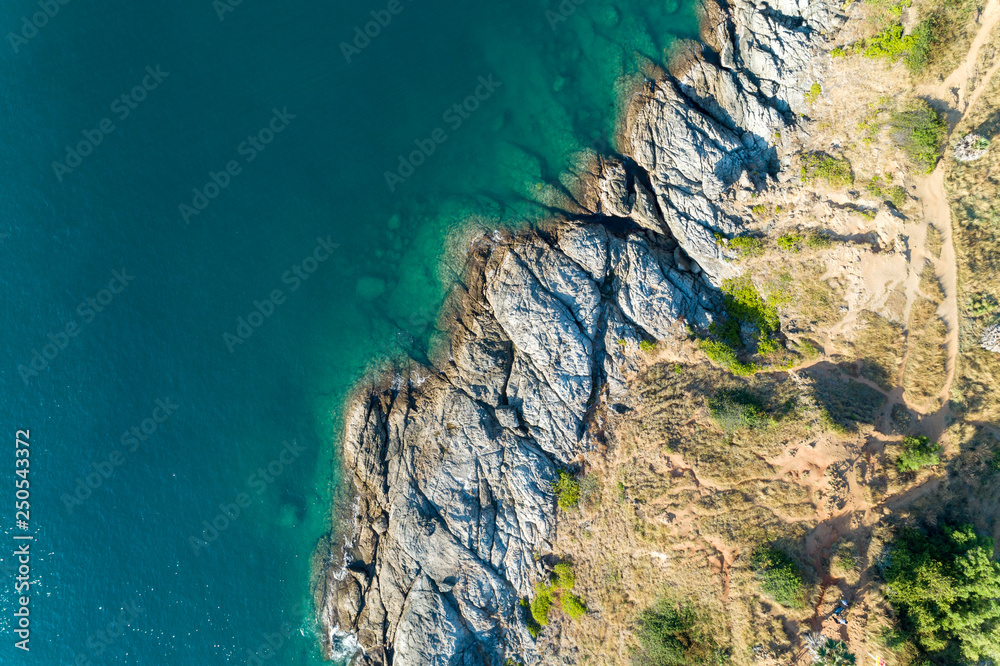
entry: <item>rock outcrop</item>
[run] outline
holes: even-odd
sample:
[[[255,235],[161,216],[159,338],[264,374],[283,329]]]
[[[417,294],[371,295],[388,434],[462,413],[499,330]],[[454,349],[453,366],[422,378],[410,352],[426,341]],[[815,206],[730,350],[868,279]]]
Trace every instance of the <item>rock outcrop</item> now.
[[[639,342],[686,335],[686,328],[707,329],[720,305],[719,285],[735,273],[715,235],[736,235],[741,225],[731,201],[743,190],[761,187],[780,170],[794,111],[803,109],[803,95],[813,81],[809,66],[821,32],[836,20],[824,4],[783,0],[772,7],[741,1],[727,7],[707,0],[703,24],[705,45],[689,45],[674,61],[670,75],[637,94],[622,134],[625,155],[599,159],[594,180],[581,200],[590,213],[577,219],[554,221],[544,233],[496,234],[474,241],[464,282],[453,291],[444,314],[448,335],[431,365],[410,363],[358,387],[347,416],[343,444],[344,470],[352,476],[359,497],[355,532],[345,568],[337,562],[321,575],[322,621],[329,632],[352,632],[363,648],[356,662],[367,665],[503,665],[508,658],[527,665],[539,661],[518,600],[531,595],[537,575],[535,554],[546,552],[557,519],[552,487],[557,467],[568,465],[591,444],[597,408],[621,400],[640,361]]]

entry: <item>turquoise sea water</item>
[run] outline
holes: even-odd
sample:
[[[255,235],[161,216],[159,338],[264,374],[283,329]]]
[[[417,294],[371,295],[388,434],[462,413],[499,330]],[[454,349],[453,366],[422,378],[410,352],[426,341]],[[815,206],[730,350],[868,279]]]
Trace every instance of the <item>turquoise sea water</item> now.
[[[403,351],[422,353],[448,276],[438,269],[446,238],[471,215],[502,223],[541,217],[545,211],[533,203],[582,147],[606,145],[614,125],[616,102],[642,59],[659,62],[673,37],[696,35],[691,3],[589,0],[559,2],[363,2],[184,0],[162,3],[9,0],[0,11],[0,110],[0,280],[3,356],[0,362],[2,463],[0,664],[311,664],[319,661],[308,595],[309,559],[317,540],[330,526],[330,490],[338,481],[335,446],[338,404],[370,362]],[[14,535],[30,535],[30,653],[16,648]],[[30,429],[30,520],[27,530],[15,524],[15,432]]]

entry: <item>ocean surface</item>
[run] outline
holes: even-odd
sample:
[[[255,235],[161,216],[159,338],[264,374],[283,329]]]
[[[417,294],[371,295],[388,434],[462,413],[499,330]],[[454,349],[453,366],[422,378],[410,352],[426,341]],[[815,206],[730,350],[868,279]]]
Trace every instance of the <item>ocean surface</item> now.
[[[331,526],[331,498],[338,479],[336,436],[344,394],[371,363],[401,353],[424,354],[449,275],[440,262],[448,241],[470,218],[496,225],[538,220],[546,213],[538,203],[581,148],[610,149],[618,103],[644,62],[660,63],[673,38],[697,36],[690,0],[524,0],[520,2],[177,0],[161,3],[114,0],[7,0],[0,11],[0,227],[2,358],[0,535],[0,664],[312,664],[321,662],[309,598],[309,562],[317,541]],[[30,652],[16,647],[21,597],[28,596]],[[26,543],[31,556],[19,590],[16,551]],[[31,510],[16,516],[17,480]]]

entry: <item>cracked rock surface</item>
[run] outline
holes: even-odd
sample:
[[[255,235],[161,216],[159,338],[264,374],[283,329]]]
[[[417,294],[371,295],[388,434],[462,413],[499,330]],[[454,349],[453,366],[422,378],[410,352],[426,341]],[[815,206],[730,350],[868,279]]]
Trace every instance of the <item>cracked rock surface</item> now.
[[[684,328],[707,329],[720,305],[719,285],[737,273],[714,237],[738,234],[741,222],[730,203],[737,188],[761,187],[781,169],[786,138],[795,132],[791,113],[804,108],[803,95],[812,83],[811,60],[824,32],[838,19],[822,2],[722,3],[704,1],[703,44],[691,45],[676,57],[669,76],[637,93],[624,131],[624,155],[600,159],[583,205],[590,214],[553,223],[546,231],[478,239],[472,246],[464,280],[448,298],[448,339],[429,367],[413,362],[357,387],[347,413],[343,444],[344,467],[358,495],[354,535],[345,563],[331,560],[319,576],[320,614],[327,636],[354,634],[361,646],[355,662],[367,666],[467,665],[539,662],[518,600],[531,595],[536,577],[535,553],[545,553],[555,530],[556,510],[551,483],[558,467],[571,463],[589,444],[596,406],[622,400],[639,365],[639,342],[687,335]]]

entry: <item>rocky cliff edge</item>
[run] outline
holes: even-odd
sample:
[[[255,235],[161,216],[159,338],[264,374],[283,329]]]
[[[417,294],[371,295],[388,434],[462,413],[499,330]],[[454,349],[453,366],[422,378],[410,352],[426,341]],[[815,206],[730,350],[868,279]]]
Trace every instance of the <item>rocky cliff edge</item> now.
[[[551,480],[600,437],[601,409],[618,406],[640,361],[640,342],[687,336],[686,328],[707,329],[722,302],[718,287],[735,272],[715,236],[733,237],[742,228],[733,203],[785,174],[796,134],[794,115],[805,111],[804,95],[814,81],[811,59],[839,19],[826,3],[807,1],[703,3],[702,44],[685,44],[677,51],[669,74],[636,92],[619,142],[624,154],[598,158],[580,203],[588,213],[550,223],[544,230],[517,235],[497,232],[473,242],[463,284],[455,288],[443,315],[449,338],[430,367],[413,362],[357,387],[346,417],[342,462],[357,491],[354,532],[345,562],[331,556],[320,574],[318,595],[328,651],[341,635],[354,635],[361,647],[355,662],[364,665],[503,665],[507,659],[528,665],[539,661],[519,600],[530,595],[537,576],[536,554],[546,553],[557,519]]]

